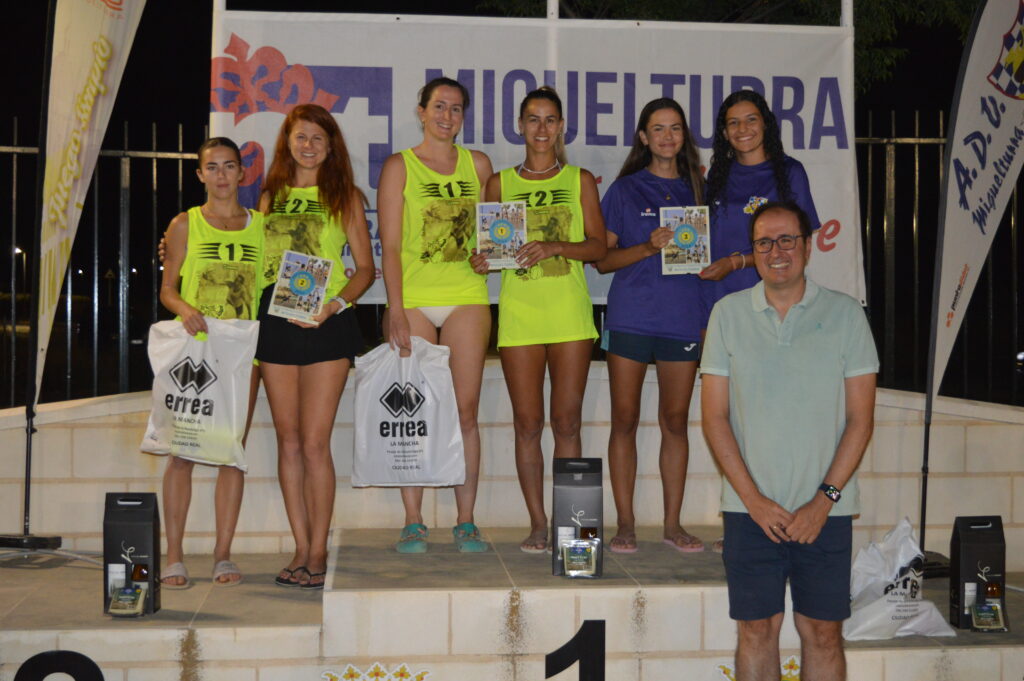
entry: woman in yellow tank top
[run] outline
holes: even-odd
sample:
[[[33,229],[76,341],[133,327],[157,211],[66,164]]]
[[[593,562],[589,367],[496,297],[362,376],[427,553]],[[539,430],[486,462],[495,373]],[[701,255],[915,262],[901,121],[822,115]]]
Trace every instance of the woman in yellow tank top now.
[[[262,265],[263,225],[262,214],[244,209],[238,202],[238,187],[244,173],[238,146],[228,138],[218,137],[207,140],[199,149],[197,176],[206,187],[207,202],[180,214],[171,221],[165,236],[164,264],[160,298],[164,306],[179,318],[191,335],[208,331],[205,317],[254,319],[259,287],[259,273]],[[163,481],[163,505],[168,563],[162,572],[161,581],[165,589],[184,589],[191,586],[183,555],[183,538],[190,501],[193,462],[171,456],[168,460]],[[244,484],[244,474],[239,468],[219,466],[215,491],[216,536],[213,580],[215,585],[228,586],[238,584],[242,577],[237,565],[230,560],[231,545],[238,519]],[[254,370],[251,383],[246,431],[247,435],[258,385],[258,375]]]
[[[589,171],[566,163],[563,141],[564,123],[561,101],[554,89],[543,87],[527,94],[520,107],[519,127],[526,145],[526,158],[519,166],[501,171],[486,182],[486,201],[526,201],[528,242],[515,255],[521,270],[503,270],[499,314],[499,347],[502,366],[513,408],[516,466],[530,518],[531,530],[519,548],[528,553],[541,553],[549,548],[543,490],[544,466],[541,439],[545,418],[543,390],[545,369],[549,369],[551,388],[550,419],[555,443],[554,456],[560,458],[581,457],[580,433],[582,404],[596,332],[593,321],[592,307],[583,272],[583,263],[598,261],[606,254],[606,238],[595,179]],[[486,272],[486,260],[478,255],[472,261],[477,272]]]
[[[477,417],[483,367],[491,323],[485,277],[474,272],[468,261],[475,242],[475,203],[480,199],[481,187],[493,171],[487,155],[455,145],[469,101],[468,91],[459,82],[443,77],[428,82],[421,91],[417,112],[424,132],[421,144],[387,158],[383,167],[377,193],[383,276],[389,305],[384,320],[384,335],[391,345],[408,352],[412,335],[450,347],[450,363],[466,459],[465,483],[455,487],[457,518],[453,533],[455,544],[460,552],[478,552],[487,550],[473,519],[480,465],[480,440]],[[395,549],[405,554],[426,552],[428,531],[421,513],[423,487],[401,488],[406,521]]]
[[[266,314],[273,287],[265,289],[260,311],[261,330],[257,353],[277,436],[279,481],[295,545],[294,557],[274,580],[280,586],[322,590],[326,574],[328,534],[333,514],[336,481],[330,445],[337,408],[355,355],[364,348],[351,305],[371,285],[375,273],[364,207],[367,200],[356,184],[345,142],[337,122],[327,110],[315,104],[302,104],[291,110],[282,124],[259,204],[266,217],[268,268],[275,273],[282,247],[330,259],[334,262],[325,294],[327,299],[315,326]],[[348,279],[341,258],[346,243],[356,267]]]

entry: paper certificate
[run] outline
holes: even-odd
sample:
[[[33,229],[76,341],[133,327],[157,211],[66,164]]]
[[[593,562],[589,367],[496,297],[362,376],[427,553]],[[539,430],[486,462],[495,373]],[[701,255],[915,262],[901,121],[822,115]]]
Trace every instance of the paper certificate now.
[[[286,250],[282,254],[281,262],[268,311],[271,315],[313,323],[313,318],[321,312],[327,285],[333,265],[332,260]]]
[[[696,274],[711,264],[710,254],[709,233],[710,229],[709,210],[707,206],[684,206],[680,207],[660,207],[660,225],[673,230],[673,237],[661,251],[662,275],[689,274]]]
[[[506,269],[518,269],[519,266],[514,257],[516,252],[526,243],[526,204],[521,200],[511,202],[486,202],[477,204],[477,252],[487,258],[489,269],[493,270]]]

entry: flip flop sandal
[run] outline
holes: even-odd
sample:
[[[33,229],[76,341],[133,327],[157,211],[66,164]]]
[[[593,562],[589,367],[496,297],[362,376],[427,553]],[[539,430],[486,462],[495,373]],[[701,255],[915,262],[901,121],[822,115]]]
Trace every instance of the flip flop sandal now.
[[[615,536],[609,543],[609,549],[612,553],[623,554],[632,554],[638,552],[638,546],[635,537],[631,540],[625,537]]]
[[[524,553],[535,554],[548,553],[550,550],[546,537],[542,538],[536,538],[528,537],[520,544],[520,548]]]
[[[166,566],[161,575],[161,588],[172,590],[184,590],[188,589],[192,586],[187,569],[182,562],[176,562]],[[184,579],[183,584],[172,584],[165,581],[169,578],[174,578],[179,577]]]
[[[675,538],[663,538],[663,543],[667,544],[679,552],[684,553],[690,553],[703,552],[705,549],[703,542],[693,535],[679,535],[677,538],[684,538],[689,537],[696,541],[690,544],[678,544]],[[695,543],[700,540],[699,544]]]
[[[325,585],[325,580],[315,584],[312,583],[312,579],[318,577],[325,577],[326,571],[311,573],[306,570],[310,581],[304,584],[299,585],[300,589],[305,590],[323,590]]]
[[[275,577],[274,583],[285,588],[290,588],[299,587],[300,584],[295,577],[296,573],[301,570],[306,570],[305,566],[298,566],[293,569],[283,568],[281,572],[289,574],[287,578],[281,576],[280,574]]]
[[[213,568],[212,579],[214,585],[220,587],[231,587],[239,585],[242,581],[242,575],[236,563],[229,560],[223,560],[217,562]],[[221,577],[231,576],[232,575],[238,575],[238,579],[234,580],[220,581]]]

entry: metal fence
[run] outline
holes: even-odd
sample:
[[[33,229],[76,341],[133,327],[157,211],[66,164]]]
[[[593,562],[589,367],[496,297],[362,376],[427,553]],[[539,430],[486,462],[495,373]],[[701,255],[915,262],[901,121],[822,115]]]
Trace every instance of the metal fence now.
[[[152,381],[144,346],[148,325],[167,314],[158,304],[160,269],[154,248],[171,216],[203,200],[202,185],[193,180],[194,150],[205,137],[205,130],[128,129],[117,131],[121,148],[102,150],[89,191],[58,308],[39,402],[46,402],[147,389]],[[920,392],[924,391],[940,187],[945,139],[941,114],[923,127],[919,115],[899,117],[892,112],[882,124],[872,115],[866,121],[867,136],[857,138],[868,311],[882,361],[880,386]],[[941,394],[1009,404],[1021,403],[1018,367],[1020,260],[1018,184],[969,308],[942,387]],[[24,404],[29,298],[26,263],[35,214],[36,147],[19,145],[17,120],[12,122],[8,144],[0,146],[0,186],[9,190],[9,226],[0,235],[0,311],[0,408]],[[368,340],[379,338],[379,306],[359,307],[360,323]]]

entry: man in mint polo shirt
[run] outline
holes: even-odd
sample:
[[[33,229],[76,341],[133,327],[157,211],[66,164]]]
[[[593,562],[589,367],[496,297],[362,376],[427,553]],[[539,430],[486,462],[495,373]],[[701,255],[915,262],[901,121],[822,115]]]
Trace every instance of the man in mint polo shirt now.
[[[722,506],[725,535],[724,550],[731,618],[737,620],[736,672],[738,681],[779,678],[779,633],[784,613],[785,584],[789,580],[796,628],[801,640],[801,678],[809,681],[846,679],[841,624],[850,615],[851,516],[860,510],[855,472],[872,433],[878,357],[862,307],[851,297],[818,286],[804,275],[812,250],[810,225],[806,214],[796,204],[772,202],[761,206],[753,216],[750,232],[760,283],[719,300],[711,314],[701,363],[703,431],[724,476]]]

